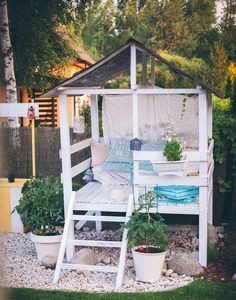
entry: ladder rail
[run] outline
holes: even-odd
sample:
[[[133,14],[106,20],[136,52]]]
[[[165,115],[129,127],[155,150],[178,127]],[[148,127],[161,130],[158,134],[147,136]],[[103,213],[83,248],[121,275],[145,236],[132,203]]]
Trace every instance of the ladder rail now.
[[[123,279],[125,267],[126,258],[127,250],[127,246],[128,242],[127,237],[128,233],[128,229],[125,228],[123,232],[122,240],[122,244],[120,254],[120,256],[118,268],[116,283],[116,289],[122,288],[121,287],[123,283]],[[133,196],[132,193],[129,197],[127,208],[127,211],[125,220],[125,224],[129,221],[131,214],[132,216],[133,206]]]
[[[82,240],[77,240],[68,238],[71,223],[77,220],[81,217],[73,214],[75,203],[76,196],[76,192],[72,192],[67,211],[65,220],[65,224],[62,237],[61,244],[59,252],[55,271],[53,281],[54,285],[58,282],[60,275],[62,269],[69,269],[88,270],[104,272],[117,272],[116,285],[116,289],[118,289],[122,286],[125,267],[126,256],[127,252],[127,242],[128,229],[124,229],[121,242],[113,241],[104,241]],[[67,245],[80,245],[96,247],[117,247],[121,248],[118,267],[106,266],[95,266],[76,264],[68,263],[64,263],[63,261]],[[134,195],[130,194],[128,200],[127,208],[125,217],[119,217],[101,216],[97,214],[93,216],[94,212],[82,216],[81,224],[86,219],[96,221],[112,221],[112,217],[117,223],[118,221],[122,222],[127,223],[129,219],[132,214],[133,208],[133,196]]]
[[[71,195],[66,215],[64,228],[62,236],[61,244],[58,256],[56,267],[54,275],[53,283],[55,284],[58,282],[60,275],[61,269],[61,265],[62,265],[66,247],[66,242],[72,220],[71,221],[71,216],[73,212],[75,200],[76,198],[76,192],[73,191]]]

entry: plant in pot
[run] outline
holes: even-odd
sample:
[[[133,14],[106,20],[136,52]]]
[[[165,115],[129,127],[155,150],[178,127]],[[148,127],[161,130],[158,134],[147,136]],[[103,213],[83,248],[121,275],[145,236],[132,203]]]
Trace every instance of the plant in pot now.
[[[25,227],[26,228],[31,231],[31,238],[35,245],[38,259],[40,262],[45,255],[57,256],[58,255],[62,234],[61,236],[62,227],[64,223],[63,188],[58,178],[52,176],[42,177],[33,178],[25,182],[25,183],[22,189],[22,196],[18,204],[15,209],[19,214]]]
[[[152,192],[148,192],[139,197],[139,205],[134,211],[128,222],[123,227],[129,230],[127,235],[129,247],[131,247],[133,255],[136,275],[136,280],[147,282],[155,282],[160,278],[165,258],[166,251],[168,247],[169,237],[166,231],[167,227],[163,219],[157,212],[158,196]],[[152,208],[156,208],[155,213],[151,213]]]
[[[166,159],[156,161],[152,159],[152,163],[155,171],[160,175],[178,175],[183,176],[186,165],[186,157],[183,156],[183,148],[181,142],[176,139],[172,139],[168,141],[167,141],[164,147],[163,151],[163,155]]]

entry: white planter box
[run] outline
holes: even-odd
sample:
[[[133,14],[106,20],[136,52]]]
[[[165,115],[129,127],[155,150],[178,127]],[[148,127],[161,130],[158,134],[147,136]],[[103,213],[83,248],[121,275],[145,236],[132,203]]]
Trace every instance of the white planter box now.
[[[39,261],[41,261],[44,256],[48,255],[57,257],[59,252],[61,241],[62,235],[46,236],[34,235],[36,234],[31,233],[31,239],[35,244],[36,251],[37,255]]]
[[[171,175],[179,176],[183,176],[185,173],[186,166],[187,164],[186,158],[185,156],[182,160],[178,161],[167,161],[164,157],[163,160],[152,160],[151,162],[153,166],[154,171],[160,176]]]
[[[161,276],[161,274],[165,258],[165,256],[166,252],[156,253],[147,253],[134,251],[138,248],[142,246],[137,246],[139,247],[134,247],[132,250],[136,275],[136,280],[144,282],[148,282],[152,283],[158,280]]]

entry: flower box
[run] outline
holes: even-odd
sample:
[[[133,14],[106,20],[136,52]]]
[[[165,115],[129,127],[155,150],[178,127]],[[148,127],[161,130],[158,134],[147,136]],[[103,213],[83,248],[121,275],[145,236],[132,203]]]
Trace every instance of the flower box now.
[[[166,158],[162,157],[164,158],[161,160],[152,160],[151,162],[153,166],[154,171],[160,176],[172,175],[177,176],[184,176],[187,163],[186,159],[186,155],[184,158],[179,161],[167,161]]]

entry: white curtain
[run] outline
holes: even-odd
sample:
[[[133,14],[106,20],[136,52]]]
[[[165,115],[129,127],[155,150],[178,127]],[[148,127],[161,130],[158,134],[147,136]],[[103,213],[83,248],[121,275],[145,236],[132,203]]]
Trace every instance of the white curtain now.
[[[188,148],[194,148],[198,147],[198,100],[197,96],[171,95],[138,95],[138,109],[139,131],[139,138],[145,141],[149,142],[161,140],[163,133],[167,130],[165,125],[167,122],[173,126],[173,131],[177,137],[184,138],[186,139]],[[106,95],[103,99],[103,107],[102,111],[103,123],[103,132],[105,143],[111,138],[121,138],[132,139],[132,95]]]

